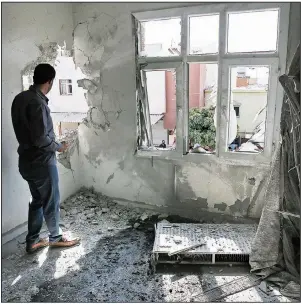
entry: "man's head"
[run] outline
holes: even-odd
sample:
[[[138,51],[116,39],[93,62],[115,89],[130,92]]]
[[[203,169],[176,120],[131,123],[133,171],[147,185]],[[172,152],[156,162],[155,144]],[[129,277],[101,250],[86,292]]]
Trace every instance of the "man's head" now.
[[[162,144],[165,144],[165,140],[162,140]]]
[[[35,85],[39,86],[39,87],[42,92],[42,93],[46,95],[51,90],[56,73],[55,70],[50,64],[43,63],[38,65],[37,65],[34,71],[34,73],[33,80]]]

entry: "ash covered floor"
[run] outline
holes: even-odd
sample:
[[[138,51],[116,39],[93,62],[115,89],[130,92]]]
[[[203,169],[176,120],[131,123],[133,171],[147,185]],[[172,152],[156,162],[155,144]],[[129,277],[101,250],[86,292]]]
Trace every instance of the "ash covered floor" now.
[[[219,266],[215,267],[205,266],[160,266],[155,274],[151,273],[150,258],[154,242],[154,223],[166,217],[153,212],[127,208],[116,204],[106,197],[87,190],[82,190],[62,204],[62,223],[66,229],[72,231],[72,235],[82,238],[80,246],[68,249],[52,249],[46,248],[34,255],[27,255],[23,244],[19,244],[14,252],[2,258],[2,302],[192,302],[195,294],[231,281],[249,273],[249,266]],[[295,302],[281,295],[277,289],[254,287],[220,300],[226,302]],[[183,222],[184,218],[168,217],[171,222]]]

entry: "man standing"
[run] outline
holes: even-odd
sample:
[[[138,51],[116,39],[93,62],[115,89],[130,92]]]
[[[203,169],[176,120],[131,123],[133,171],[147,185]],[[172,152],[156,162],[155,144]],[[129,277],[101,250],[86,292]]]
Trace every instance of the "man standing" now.
[[[28,221],[28,233],[26,237],[26,252],[31,253],[48,245],[55,247],[69,247],[79,243],[79,239],[68,240],[63,235],[59,226],[60,214],[60,199],[58,173],[56,162],[56,152],[65,152],[68,146],[64,143],[59,143],[55,142],[55,138],[52,121],[48,104],[48,99],[45,95],[51,90],[56,73],[54,68],[48,64],[39,64],[35,69],[33,79],[35,84],[26,91],[22,92],[15,97],[11,109],[12,121],[14,129],[19,145],[18,151],[19,157],[19,171],[21,175],[28,183],[32,198],[29,204]],[[39,238],[40,231],[45,217],[46,224],[49,231],[49,242]]]

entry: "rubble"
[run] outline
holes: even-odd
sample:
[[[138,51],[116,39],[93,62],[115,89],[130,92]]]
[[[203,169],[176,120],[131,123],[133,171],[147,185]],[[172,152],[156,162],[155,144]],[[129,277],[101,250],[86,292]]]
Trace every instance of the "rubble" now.
[[[140,226],[140,223],[135,223],[133,227],[136,229],[137,228]]]
[[[72,234],[81,238],[80,246],[63,250],[52,250],[45,248],[36,255],[25,255],[23,244],[15,254],[2,259],[2,302],[150,302],[188,302],[193,294],[199,292],[205,284],[209,288],[215,286],[223,275],[216,276],[202,273],[200,282],[200,274],[183,276],[175,271],[171,281],[170,275],[154,274],[150,272],[150,256],[154,243],[154,225],[159,221],[158,217],[153,217],[154,213],[139,209],[133,209],[118,205],[109,198],[90,189],[82,189],[77,193],[69,198],[62,204],[66,213],[63,220],[64,230],[69,229]],[[243,294],[232,296],[231,302],[242,302]],[[18,276],[22,276],[13,286],[12,284]],[[233,280],[232,276],[224,275],[226,279]],[[171,224],[165,219],[161,219],[164,223]],[[171,216],[169,221],[173,222]]]
[[[112,214],[111,217],[113,220],[119,220],[119,216],[116,214]]]
[[[149,218],[149,215],[145,213],[144,212],[140,218],[142,222],[143,221],[144,221]]]

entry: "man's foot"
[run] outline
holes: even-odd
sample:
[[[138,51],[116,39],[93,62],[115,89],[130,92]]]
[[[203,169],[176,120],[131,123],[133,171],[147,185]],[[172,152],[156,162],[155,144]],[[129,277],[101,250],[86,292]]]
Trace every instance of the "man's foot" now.
[[[64,236],[63,236],[58,240],[53,242],[49,242],[49,246],[52,247],[71,247],[79,244],[80,243],[80,239],[75,239],[69,240]]]
[[[31,254],[45,247],[49,244],[47,239],[38,239],[40,240],[36,243],[32,244],[27,244],[26,247],[26,252],[30,254]]]

